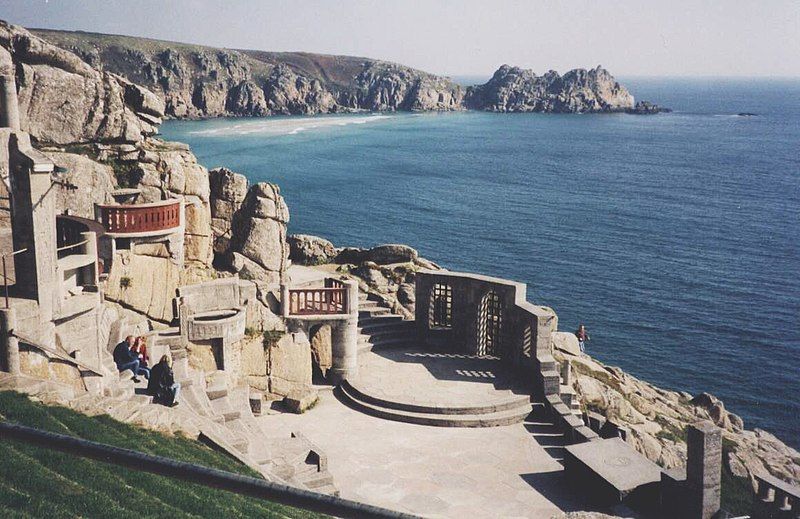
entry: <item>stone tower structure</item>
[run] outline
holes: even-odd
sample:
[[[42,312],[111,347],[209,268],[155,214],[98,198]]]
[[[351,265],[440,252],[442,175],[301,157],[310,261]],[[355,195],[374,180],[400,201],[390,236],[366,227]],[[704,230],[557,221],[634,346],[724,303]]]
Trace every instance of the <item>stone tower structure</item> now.
[[[709,421],[703,421],[689,426],[687,432],[687,498],[688,517],[699,519],[711,519],[720,509],[721,498],[722,430]]]
[[[4,49],[0,59],[0,142],[0,162],[6,165],[1,173],[8,189],[11,206],[13,249],[26,251],[14,256],[15,280],[16,291],[19,296],[38,301],[41,319],[48,321],[52,319],[58,300],[56,235],[55,226],[55,192],[52,188],[51,176],[55,167],[52,161],[31,146],[29,134],[20,131],[20,119],[15,79],[10,55]]]

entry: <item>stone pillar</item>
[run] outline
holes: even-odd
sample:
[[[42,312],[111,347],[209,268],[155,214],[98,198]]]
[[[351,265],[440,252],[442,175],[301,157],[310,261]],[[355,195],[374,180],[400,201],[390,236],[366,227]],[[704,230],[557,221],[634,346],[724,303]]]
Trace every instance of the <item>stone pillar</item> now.
[[[39,303],[40,318],[43,322],[52,320],[60,302],[60,294],[61,282],[57,268],[55,199],[57,190],[52,189],[51,174],[56,166],[43,155],[30,147],[29,136],[18,131],[11,138],[11,147],[12,231],[14,250],[26,249],[26,252],[14,256],[17,291],[24,297],[34,299]]]
[[[687,502],[690,519],[711,519],[720,509],[722,453],[722,430],[709,421],[704,421],[688,426],[687,441]]]
[[[359,294],[358,283],[352,280],[348,280],[343,282],[348,289],[347,294],[347,307],[344,311],[348,314],[358,316],[359,298]]]
[[[0,78],[0,127],[9,128],[16,131],[20,130],[20,120],[15,78],[13,75],[2,75]]]
[[[184,350],[188,347],[189,341],[188,335],[189,319],[189,307],[186,300],[186,297],[182,296],[177,298],[177,307],[181,342],[181,346]]]
[[[95,262],[91,270],[90,278],[83,280],[84,284],[95,286],[99,284],[97,260],[98,259],[97,242],[97,237],[95,232],[81,232],[81,241],[86,241],[83,247],[83,254],[91,256],[95,258]]]
[[[281,306],[281,313],[282,317],[287,318],[289,317],[290,313],[289,288],[287,284],[280,284],[280,292],[281,296],[280,300]]]
[[[19,344],[18,339],[10,334],[16,329],[16,312],[14,308],[9,308],[5,309],[0,309],[0,345],[2,352],[3,369],[12,374],[20,374]]]
[[[564,385],[571,385],[571,366],[568,360],[565,359],[563,363],[561,363],[560,367],[562,383]]]
[[[345,320],[339,321],[337,326],[332,329],[332,364],[329,374],[329,378],[334,384],[338,384],[347,379],[353,377],[357,374],[358,367],[357,358],[358,317],[356,312],[355,316],[351,315]]]

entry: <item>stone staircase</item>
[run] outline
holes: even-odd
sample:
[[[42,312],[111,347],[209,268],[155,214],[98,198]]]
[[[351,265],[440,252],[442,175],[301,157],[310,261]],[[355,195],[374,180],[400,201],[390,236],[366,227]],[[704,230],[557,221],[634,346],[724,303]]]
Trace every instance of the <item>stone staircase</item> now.
[[[547,416],[545,403],[541,402],[534,402],[533,407],[533,411],[524,423],[525,428],[530,432],[534,439],[553,459],[563,465],[564,455],[564,450],[567,443],[563,433],[558,428]]]
[[[414,345],[413,330],[414,320],[404,320],[401,316],[392,314],[389,308],[384,305],[372,296],[364,293],[359,293],[358,344],[358,353],[370,351],[374,349],[402,347]]]
[[[175,376],[182,385],[177,407],[167,407],[153,403],[151,396],[145,394],[147,381],[143,379],[137,384],[130,370],[118,374],[110,354],[103,358],[103,369],[109,372],[104,378],[103,391],[88,392],[59,382],[0,372],[0,390],[13,390],[25,393],[44,403],[62,405],[91,416],[106,414],[117,420],[170,434],[178,432],[224,450],[263,475],[267,480],[328,494],[339,495],[327,468],[326,457],[301,434],[278,438],[269,437],[251,412],[249,403],[250,391],[246,386],[232,386],[224,372],[215,372],[207,375],[190,368],[185,350],[173,350]]]

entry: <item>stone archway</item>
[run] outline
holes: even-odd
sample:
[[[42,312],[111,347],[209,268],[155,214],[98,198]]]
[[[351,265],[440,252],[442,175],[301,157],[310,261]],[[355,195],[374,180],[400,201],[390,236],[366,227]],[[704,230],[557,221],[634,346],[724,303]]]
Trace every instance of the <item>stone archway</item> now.
[[[478,356],[500,356],[502,344],[501,338],[503,323],[503,305],[502,301],[497,293],[493,291],[489,291],[481,300],[478,316],[477,345],[477,350],[476,352]]]
[[[309,334],[311,346],[311,359],[312,379],[314,384],[322,384],[326,382],[329,371],[332,365],[332,329],[330,324],[319,324],[312,327]]]

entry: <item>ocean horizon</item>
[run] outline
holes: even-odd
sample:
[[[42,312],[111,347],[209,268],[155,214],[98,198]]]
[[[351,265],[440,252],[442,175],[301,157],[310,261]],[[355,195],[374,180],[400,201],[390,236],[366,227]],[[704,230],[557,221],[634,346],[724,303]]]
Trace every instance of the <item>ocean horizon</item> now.
[[[250,179],[278,183],[291,211],[290,232],[319,235],[339,246],[370,246],[382,243],[406,243],[448,269],[493,275],[528,283],[528,300],[554,308],[559,317],[559,330],[571,331],[584,322],[592,338],[587,353],[660,387],[697,393],[705,390],[723,399],[727,409],[743,417],[746,428],[763,427],[797,449],[800,442],[800,330],[800,79],[642,78],[621,78],[635,97],[674,109],[672,113],[655,115],[589,114],[398,113],[168,121],[161,127],[163,138],[188,143],[204,167],[226,166]]]

